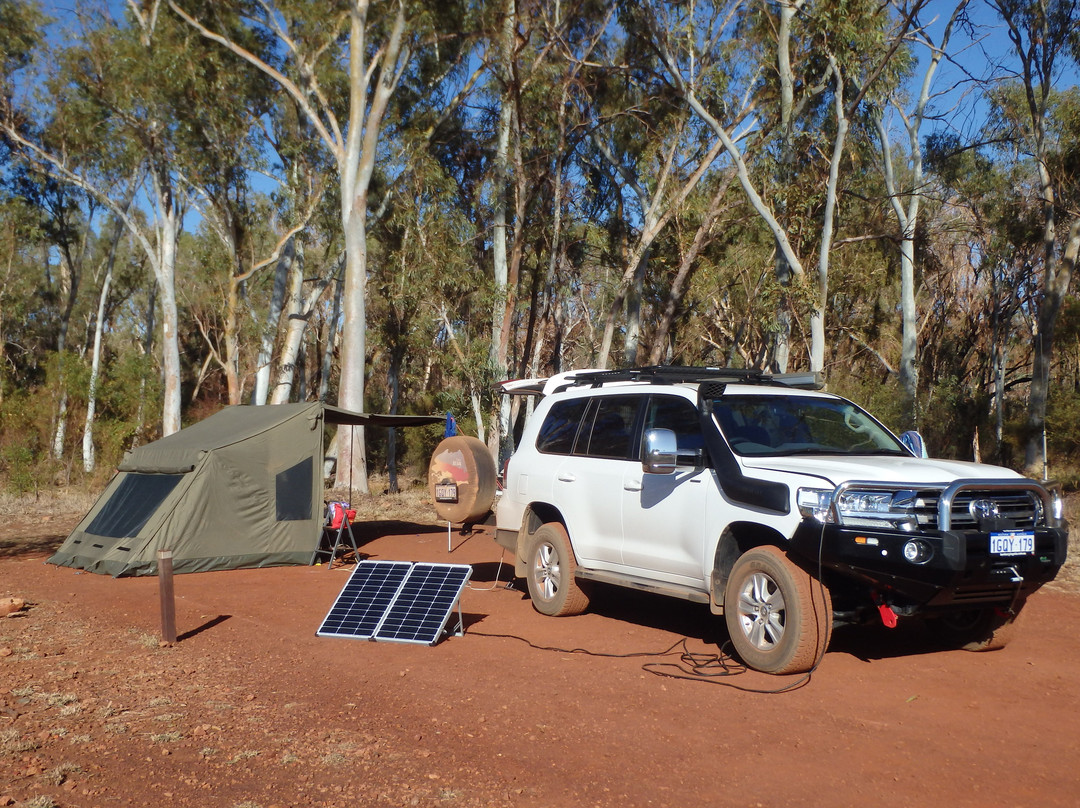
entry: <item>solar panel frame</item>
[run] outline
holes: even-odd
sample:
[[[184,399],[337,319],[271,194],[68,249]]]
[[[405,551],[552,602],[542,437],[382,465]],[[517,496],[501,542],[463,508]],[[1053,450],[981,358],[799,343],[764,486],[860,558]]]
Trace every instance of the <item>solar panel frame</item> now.
[[[393,602],[389,606],[375,633],[376,640],[433,645],[441,636],[454,606],[458,604],[461,592],[471,576],[472,569],[470,565],[425,563],[421,562],[414,565]]]
[[[459,611],[459,631],[464,631],[460,617],[460,596],[472,573],[471,565],[392,561],[363,561],[355,567],[317,632],[317,636],[346,638],[434,645],[442,636],[451,613],[456,605]]]
[[[388,608],[394,601],[409,575],[413,566],[412,562],[390,561],[365,561],[357,565],[317,631],[317,636],[362,639],[372,639]]]

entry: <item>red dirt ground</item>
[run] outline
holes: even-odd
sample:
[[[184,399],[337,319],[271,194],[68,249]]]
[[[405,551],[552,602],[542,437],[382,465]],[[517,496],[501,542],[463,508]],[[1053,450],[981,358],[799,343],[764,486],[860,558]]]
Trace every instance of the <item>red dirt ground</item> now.
[[[175,585],[179,643],[161,647],[157,579],[113,579],[43,564],[75,520],[44,526],[14,521],[0,528],[0,595],[26,598],[29,610],[0,621],[0,805],[67,806],[157,805],[262,808],[273,806],[875,806],[1075,806],[1080,798],[1080,595],[1045,589],[1030,601],[1010,647],[984,655],[939,649],[921,625],[841,629],[811,680],[781,695],[760,693],[799,681],[747,672],[691,681],[658,676],[687,668],[678,653],[716,655],[724,638],[723,623],[699,606],[618,590],[600,590],[589,614],[561,620],[538,615],[511,576],[489,534],[451,535],[435,525],[368,523],[361,549],[371,559],[472,563],[473,579],[462,600],[467,630],[432,647],[315,637],[352,566],[266,569],[177,576]]]

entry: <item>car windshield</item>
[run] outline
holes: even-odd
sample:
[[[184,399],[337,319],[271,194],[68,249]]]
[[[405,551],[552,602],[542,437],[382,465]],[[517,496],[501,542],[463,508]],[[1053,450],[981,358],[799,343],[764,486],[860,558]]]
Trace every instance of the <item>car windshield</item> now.
[[[785,395],[733,395],[715,399],[714,413],[728,443],[736,453],[745,456],[785,456],[803,454],[890,455],[906,456],[910,454],[897,439],[869,415],[850,402],[840,399]]]

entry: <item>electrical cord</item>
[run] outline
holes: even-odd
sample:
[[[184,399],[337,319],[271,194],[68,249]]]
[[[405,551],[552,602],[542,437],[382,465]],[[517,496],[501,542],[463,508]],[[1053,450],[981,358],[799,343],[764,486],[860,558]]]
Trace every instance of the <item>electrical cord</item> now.
[[[512,639],[523,643],[536,650],[568,654],[581,654],[600,658],[627,659],[649,657],[663,658],[678,653],[679,662],[652,662],[642,665],[642,670],[656,676],[724,686],[750,693],[768,695],[782,694],[803,687],[810,680],[810,672],[801,675],[798,680],[773,689],[755,688],[721,680],[725,678],[747,673],[747,668],[736,661],[728,649],[731,643],[725,643],[718,654],[691,651],[687,645],[689,639],[684,637],[662,651],[649,651],[622,653],[601,652],[583,648],[565,648],[539,645],[519,635],[486,632],[470,630],[468,635],[502,639]]]
[[[504,562],[502,557],[500,557],[498,566],[494,580],[490,586],[482,587],[473,586],[471,582],[466,585],[468,589],[475,591],[490,591],[496,588],[499,583],[499,577]]]
[[[773,689],[748,688],[729,682],[714,681],[718,677],[726,677],[746,672],[747,668],[734,660],[730,640],[724,643],[719,654],[695,654],[686,649],[684,639],[680,663],[648,663],[642,668],[655,675],[697,681],[707,681],[714,684],[720,684],[746,692],[769,695],[786,693],[806,686],[824,658],[824,648],[809,670],[803,673],[794,681]],[[823,604],[830,596],[823,582],[823,552],[825,525],[821,524],[819,535],[819,544],[817,556],[817,589]],[[815,609],[819,606],[813,603]]]
[[[753,688],[721,680],[746,673],[748,669],[734,657],[730,641],[725,642],[718,653],[693,652],[687,647],[688,638],[681,639],[662,651],[649,652],[611,653],[594,651],[583,648],[565,648],[539,645],[521,636],[470,630],[469,635],[500,639],[512,639],[523,643],[536,650],[568,654],[577,654],[605,658],[623,659],[671,656],[681,647],[678,662],[650,662],[642,665],[642,670],[659,677],[721,685],[745,692],[766,695],[776,695],[800,689],[809,683],[812,675],[820,664],[824,654],[820,655],[808,672],[800,674],[798,679],[775,688]],[[819,537],[817,585],[823,601],[829,596],[822,580],[823,570],[823,548],[825,527],[823,523]],[[494,582],[489,587],[475,587],[470,583],[466,587],[475,591],[491,591],[497,587],[505,557],[501,554]],[[513,589],[513,580],[504,583],[504,588]]]

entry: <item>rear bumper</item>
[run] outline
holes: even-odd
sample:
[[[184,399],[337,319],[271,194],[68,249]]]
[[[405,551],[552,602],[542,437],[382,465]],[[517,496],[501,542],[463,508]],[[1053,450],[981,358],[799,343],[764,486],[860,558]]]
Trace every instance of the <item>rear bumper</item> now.
[[[1017,597],[1025,597],[1055,577],[1067,557],[1067,528],[1035,528],[1035,552],[1029,555],[991,556],[989,534],[977,531],[908,532],[851,528],[805,520],[791,540],[789,551],[811,570],[821,567],[864,585],[884,601],[908,612],[925,611],[972,606],[1007,605]],[[916,564],[905,560],[903,546],[911,539],[921,539],[932,549],[932,556],[924,563]]]

